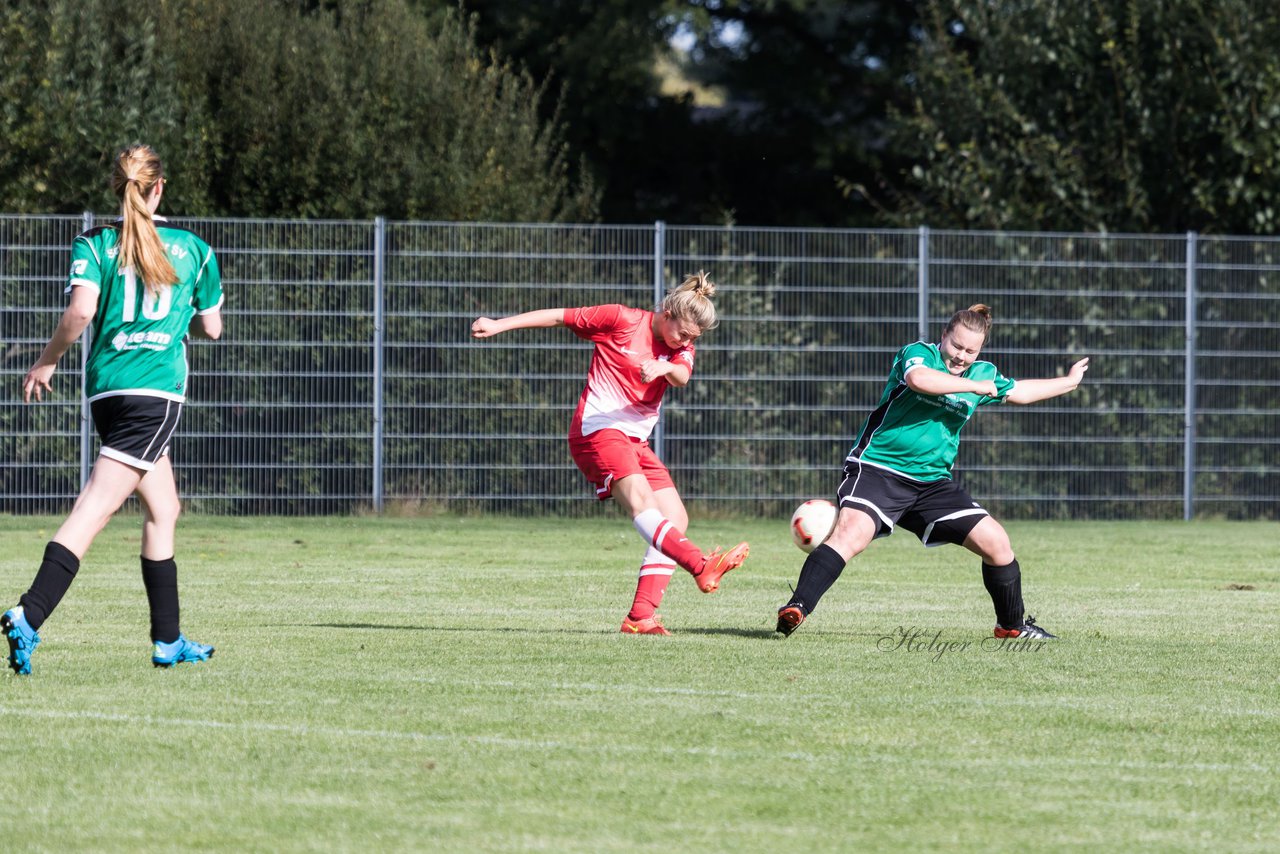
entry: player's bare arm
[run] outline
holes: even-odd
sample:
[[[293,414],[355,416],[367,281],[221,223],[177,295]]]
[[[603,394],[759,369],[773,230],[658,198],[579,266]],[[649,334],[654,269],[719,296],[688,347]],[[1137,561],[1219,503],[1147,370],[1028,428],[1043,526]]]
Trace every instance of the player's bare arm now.
[[[681,387],[687,385],[691,375],[689,370],[686,366],[674,362],[655,359],[650,359],[642,363],[640,367],[640,377],[643,382],[648,383],[664,375],[671,386]]]
[[[994,380],[976,381],[956,376],[924,366],[919,366],[912,369],[905,375],[904,380],[907,386],[917,393],[936,396],[940,395],[960,393],[974,393],[995,397],[998,393]]]
[[[60,358],[73,343],[78,340],[96,313],[98,293],[87,287],[74,287],[70,301],[60,320],[57,328],[36,362],[23,379],[24,402],[30,403],[33,393],[37,401],[42,401],[43,391],[52,391],[51,379]]]
[[[223,325],[220,311],[215,310],[206,314],[198,314],[193,317],[189,325],[189,333],[192,337],[208,340],[216,340],[222,335]]]
[[[1089,360],[1087,357],[1074,363],[1065,376],[1043,379],[1019,380],[1007,396],[1006,400],[1010,403],[1023,405],[1038,402],[1065,394],[1075,390],[1082,381],[1089,365]]]
[[[474,321],[471,328],[473,338],[482,339],[515,329],[530,328],[550,328],[564,325],[564,308],[551,308],[532,311],[503,318],[494,319],[487,317],[481,317]]]

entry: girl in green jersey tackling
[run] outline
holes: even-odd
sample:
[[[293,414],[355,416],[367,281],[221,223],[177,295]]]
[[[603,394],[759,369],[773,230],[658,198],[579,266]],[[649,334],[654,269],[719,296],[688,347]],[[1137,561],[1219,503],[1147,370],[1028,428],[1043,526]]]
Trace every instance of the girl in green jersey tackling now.
[[[946,325],[940,344],[917,342],[899,350],[878,407],[867,419],[844,466],[845,476],[837,492],[839,512],[832,532],[805,562],[791,600],[778,611],[777,631],[788,636],[808,617],[851,559],[865,549],[873,539],[891,534],[896,523],[916,535],[927,546],[951,543],[963,546],[982,558],[983,581],[995,605],[997,638],[1054,638],[1024,614],[1020,569],[1005,529],[950,478],[962,428],[979,406],[1004,403],[1030,404],[1068,393],[1080,384],[1089,365],[1087,357],[1074,363],[1065,377],[1016,381],[1002,376],[992,363],[977,359],[991,329],[991,310],[980,303],[955,314]]]
[[[223,298],[218,266],[210,247],[197,236],[154,217],[166,187],[161,162],[149,146],[135,145],[122,150],[114,161],[110,184],[123,205],[119,221],[84,233],[74,240],[67,290],[71,299],[52,337],[23,381],[24,401],[41,400],[61,356],[92,322],[92,342],[85,370],[85,392],[102,445],[91,475],[67,518],[46,547],[42,563],[29,590],[0,619],[9,647],[9,665],[17,674],[30,674],[30,657],[40,639],[37,631],[65,595],[91,542],[131,494],[138,494],[143,514],[141,566],[151,614],[152,663],[162,667],[209,658],[214,648],[187,640],[181,633],[174,541],[180,506],[168,451],[187,392],[186,334],[216,340],[223,332],[220,310]]]

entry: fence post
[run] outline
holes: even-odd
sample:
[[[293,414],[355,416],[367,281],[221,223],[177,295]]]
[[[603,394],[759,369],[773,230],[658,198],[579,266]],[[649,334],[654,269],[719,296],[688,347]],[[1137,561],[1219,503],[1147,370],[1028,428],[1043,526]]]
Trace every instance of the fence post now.
[[[661,304],[664,294],[665,264],[665,222],[661,220],[655,220],[654,227],[653,298],[652,305],[656,306]],[[660,411],[659,418],[653,431],[651,445],[652,449],[659,459],[665,459],[664,446],[664,426],[665,414]]]
[[[918,231],[918,330],[919,340],[924,341],[929,339],[928,318],[929,284],[929,229],[927,225],[920,225]]]
[[[373,307],[374,313],[373,336],[373,372],[372,499],[375,512],[382,512],[384,505],[383,457],[384,425],[384,359],[386,219],[380,216],[374,220],[373,270]]]
[[[92,462],[92,418],[90,406],[82,388],[81,402],[80,435],[80,489],[83,490],[89,480]],[[80,375],[83,384],[85,378],[92,340],[92,324],[88,324],[81,336],[80,367]],[[88,231],[94,227],[94,214],[85,210],[82,215],[82,231]]]
[[[1194,512],[1194,492],[1196,436],[1196,406],[1197,298],[1197,233],[1189,230],[1186,237],[1186,261],[1185,336],[1184,374],[1185,378],[1184,395],[1184,478],[1183,489],[1184,521],[1192,520]]]

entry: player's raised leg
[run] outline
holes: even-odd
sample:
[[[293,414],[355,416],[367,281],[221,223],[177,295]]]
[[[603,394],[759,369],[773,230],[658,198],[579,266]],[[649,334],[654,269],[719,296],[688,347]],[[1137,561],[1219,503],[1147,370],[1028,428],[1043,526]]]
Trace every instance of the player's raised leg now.
[[[633,525],[651,546],[673,560],[692,575],[700,590],[709,593],[717,590],[725,573],[740,566],[749,555],[749,546],[745,541],[726,552],[719,549],[706,554],[686,536],[683,527],[665,515],[644,474],[623,477],[613,485],[613,493],[625,509],[632,514]]]

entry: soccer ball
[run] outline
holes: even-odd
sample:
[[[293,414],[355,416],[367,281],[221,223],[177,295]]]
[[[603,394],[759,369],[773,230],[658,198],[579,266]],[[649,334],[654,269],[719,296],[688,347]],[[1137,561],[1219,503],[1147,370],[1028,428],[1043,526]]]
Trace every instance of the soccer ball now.
[[[808,553],[823,543],[833,528],[837,517],[837,509],[831,502],[823,499],[813,499],[805,502],[798,507],[791,518],[790,524],[793,542],[802,550]]]

